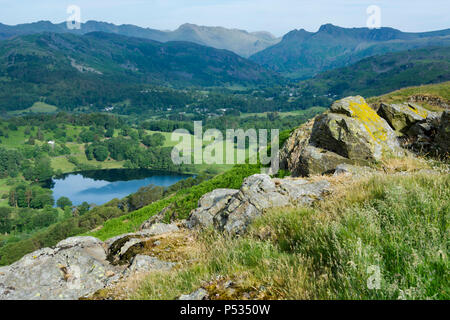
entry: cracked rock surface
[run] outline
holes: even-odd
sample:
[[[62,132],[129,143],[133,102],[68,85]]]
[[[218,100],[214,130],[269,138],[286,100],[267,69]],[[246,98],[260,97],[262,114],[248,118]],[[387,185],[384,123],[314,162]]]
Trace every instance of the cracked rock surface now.
[[[219,230],[232,234],[244,234],[248,226],[254,219],[263,214],[266,209],[273,208],[278,208],[288,206],[299,206],[312,204],[315,200],[319,200],[328,191],[330,184],[325,180],[321,180],[316,182],[312,182],[306,179],[294,179],[290,178],[280,179],[273,179],[264,174],[256,174],[245,179],[240,190],[223,189],[215,190],[203,196],[199,203],[199,207],[192,212],[186,224],[190,228],[198,227],[203,228],[211,226]]]

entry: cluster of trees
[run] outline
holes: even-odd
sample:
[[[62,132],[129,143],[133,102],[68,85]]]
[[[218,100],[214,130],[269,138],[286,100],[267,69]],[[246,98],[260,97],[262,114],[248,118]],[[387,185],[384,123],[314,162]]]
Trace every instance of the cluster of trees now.
[[[0,207],[0,233],[9,233],[13,232],[18,233],[30,232],[47,227],[57,222],[59,218],[59,215],[57,210],[48,205],[41,210],[35,210],[27,208],[23,209],[15,209],[7,207]]]
[[[164,144],[165,138],[162,134],[158,133],[147,135],[142,134],[142,139],[139,139],[139,134],[134,130],[129,133],[130,137],[129,138],[121,136],[102,141],[98,141],[85,145],[85,155],[88,160],[96,159],[98,161],[104,161],[109,157],[117,161],[128,160],[128,166],[135,168],[161,168],[165,167],[164,162],[170,162],[170,153],[168,148],[161,148]],[[148,148],[140,147],[140,142]],[[132,132],[137,136],[131,137]]]
[[[44,182],[50,179],[54,174],[54,172],[51,165],[50,158],[42,154],[43,152],[41,148],[22,148],[18,150],[16,149],[7,149],[0,147],[0,178],[12,177],[16,177],[21,171],[25,179],[34,182]],[[28,160],[33,158],[35,160]]]
[[[20,170],[23,159],[23,155],[16,150],[10,150],[0,147],[0,178],[11,177],[16,177]]]
[[[40,209],[46,206],[54,206],[54,201],[52,193],[50,189],[43,188],[38,185],[27,185],[23,183],[16,186],[11,189],[9,193],[9,205],[13,207],[28,208]]]
[[[33,163],[29,160],[25,160],[22,165],[22,169],[23,175],[25,179],[30,181],[44,183],[52,178],[54,174],[54,171],[52,167],[50,157],[42,156],[35,159]]]
[[[188,121],[180,121],[164,119],[158,120],[152,120],[146,121],[140,124],[140,127],[149,130],[168,132],[172,132],[176,129],[183,129],[188,130],[192,135],[194,132],[193,121],[202,121],[203,125],[202,124],[203,131],[210,129],[219,129],[224,135],[227,129],[257,129],[278,129],[281,131],[297,127],[311,118],[325,110],[325,108],[318,107],[296,112],[298,113],[287,116],[283,116],[276,112],[270,112],[265,115],[257,115],[242,117],[239,116],[225,115],[217,117],[205,118],[197,118],[193,117]]]

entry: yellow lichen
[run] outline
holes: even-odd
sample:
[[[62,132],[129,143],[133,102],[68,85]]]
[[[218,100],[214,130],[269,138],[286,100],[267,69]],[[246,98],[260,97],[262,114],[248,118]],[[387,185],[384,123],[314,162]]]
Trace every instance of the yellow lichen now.
[[[409,109],[410,110],[415,113],[421,117],[425,119],[426,117],[427,119],[428,113],[426,110],[422,109],[418,109],[413,106],[409,104],[407,105]]]
[[[384,126],[384,124],[380,116],[362,99],[359,103],[352,101],[349,102],[349,108],[352,113],[352,117],[359,119],[362,123],[371,137],[375,140],[384,141],[387,139],[387,132]]]

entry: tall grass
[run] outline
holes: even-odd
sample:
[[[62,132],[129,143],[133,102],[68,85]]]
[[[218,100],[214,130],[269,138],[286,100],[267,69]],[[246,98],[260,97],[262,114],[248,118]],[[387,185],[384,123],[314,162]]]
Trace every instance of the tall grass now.
[[[450,179],[448,175],[411,174],[402,176],[380,175],[348,185],[343,191],[311,208],[276,210],[267,213],[252,225],[250,233],[242,238],[229,238],[211,231],[204,231],[193,245],[202,247],[201,254],[194,257],[195,263],[187,264],[171,272],[150,275],[133,298],[144,299],[171,299],[195,289],[202,285],[208,289],[218,276],[236,280],[242,290],[264,291],[260,298],[277,299],[449,299],[449,243]],[[240,297],[219,294],[217,298],[236,298]],[[375,280],[379,269],[379,288]]]

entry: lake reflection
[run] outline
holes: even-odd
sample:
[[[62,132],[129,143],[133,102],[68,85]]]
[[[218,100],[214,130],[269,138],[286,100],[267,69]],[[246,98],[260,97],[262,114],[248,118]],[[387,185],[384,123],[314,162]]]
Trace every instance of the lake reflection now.
[[[190,177],[190,175],[186,175],[167,172],[155,171],[143,169],[112,169],[110,170],[97,170],[67,174],[53,179],[53,184],[52,189],[55,200],[63,196],[68,197],[74,205],[78,205],[85,201],[91,204],[92,203],[99,205],[103,204],[115,198],[122,198],[137,191],[141,187],[151,185],[167,187],[183,179]]]

